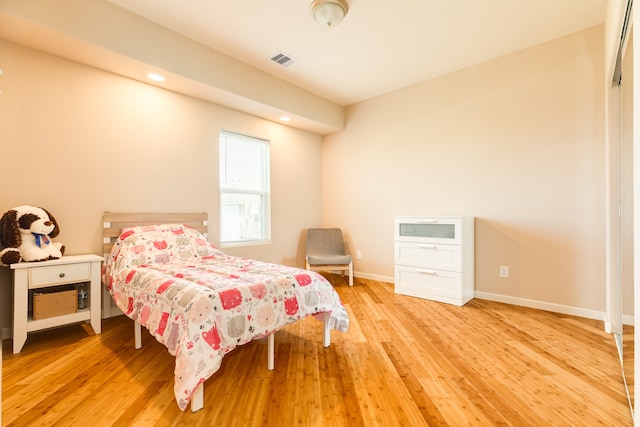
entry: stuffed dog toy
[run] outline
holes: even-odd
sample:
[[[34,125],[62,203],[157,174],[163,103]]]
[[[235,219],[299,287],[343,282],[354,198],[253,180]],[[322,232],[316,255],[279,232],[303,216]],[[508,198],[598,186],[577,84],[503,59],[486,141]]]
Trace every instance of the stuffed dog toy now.
[[[16,207],[4,213],[0,220],[0,244],[3,248],[0,252],[0,263],[5,266],[23,261],[40,261],[61,258],[65,248],[61,243],[55,243],[50,240],[56,237],[60,231],[56,219],[47,211],[41,207],[25,206]]]

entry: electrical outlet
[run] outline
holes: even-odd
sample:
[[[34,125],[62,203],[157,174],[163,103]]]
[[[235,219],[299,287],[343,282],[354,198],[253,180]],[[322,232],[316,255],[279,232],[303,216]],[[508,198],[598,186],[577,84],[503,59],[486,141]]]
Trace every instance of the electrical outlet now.
[[[356,253],[356,257],[358,260],[362,259],[362,252],[359,250],[358,249]]]
[[[499,277],[504,278],[508,278],[509,276],[509,267],[507,266],[500,266],[499,269]]]

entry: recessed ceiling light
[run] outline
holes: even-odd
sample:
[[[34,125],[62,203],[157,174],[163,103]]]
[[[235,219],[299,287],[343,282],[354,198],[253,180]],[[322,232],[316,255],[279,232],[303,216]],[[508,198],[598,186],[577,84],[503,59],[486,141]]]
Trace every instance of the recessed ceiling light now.
[[[282,121],[287,122],[291,120],[291,118],[287,116],[281,116],[280,119]]]
[[[165,78],[161,75],[153,73],[146,74],[148,78],[154,81],[161,82],[165,80]]]

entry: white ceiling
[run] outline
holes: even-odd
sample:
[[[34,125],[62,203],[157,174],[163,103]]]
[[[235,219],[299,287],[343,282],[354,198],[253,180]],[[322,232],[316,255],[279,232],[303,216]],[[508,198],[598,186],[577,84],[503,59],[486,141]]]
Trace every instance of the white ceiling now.
[[[108,0],[114,4],[223,53],[343,106],[358,102],[427,80],[596,25],[603,23],[607,0],[349,0],[349,15],[337,27],[325,28],[316,23],[310,15],[310,0]],[[298,61],[285,69],[268,59],[281,50]]]

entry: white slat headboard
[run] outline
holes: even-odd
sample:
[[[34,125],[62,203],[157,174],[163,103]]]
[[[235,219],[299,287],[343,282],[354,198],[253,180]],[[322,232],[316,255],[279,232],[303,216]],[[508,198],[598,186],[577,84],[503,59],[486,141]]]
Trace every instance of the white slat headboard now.
[[[199,231],[207,237],[208,227],[208,213],[124,213],[104,212],[103,217],[103,253],[108,256],[114,243],[121,233],[124,228],[136,226],[165,224],[174,223],[187,225]]]

